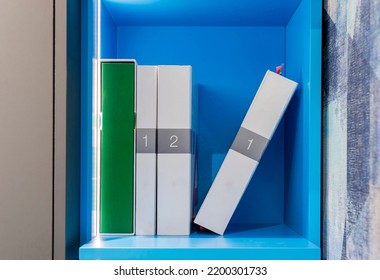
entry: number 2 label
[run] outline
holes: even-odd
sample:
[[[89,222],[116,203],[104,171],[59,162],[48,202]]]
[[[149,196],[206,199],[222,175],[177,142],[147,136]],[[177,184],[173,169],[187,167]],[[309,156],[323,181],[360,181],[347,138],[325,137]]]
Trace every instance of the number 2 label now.
[[[170,145],[171,148],[178,148],[178,145],[176,144],[178,140],[178,136],[174,135],[173,134],[170,138],[170,141],[172,141]]]

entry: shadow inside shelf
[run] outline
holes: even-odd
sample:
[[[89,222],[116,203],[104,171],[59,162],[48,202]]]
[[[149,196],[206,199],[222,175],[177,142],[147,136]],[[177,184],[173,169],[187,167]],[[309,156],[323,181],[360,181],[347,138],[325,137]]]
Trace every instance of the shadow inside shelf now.
[[[149,247],[160,248],[203,247],[215,246],[222,247],[235,247],[248,246],[260,246],[265,243],[278,244],[275,246],[282,246],[281,244],[295,241],[300,242],[302,239],[306,245],[309,241],[289,228],[286,224],[279,225],[245,226],[241,225],[237,226],[231,226],[224,235],[219,235],[207,230],[196,230],[189,236],[147,236],[125,235],[102,235],[95,238],[87,245],[91,247],[101,248],[108,247],[151,248]]]
[[[282,237],[291,238],[297,238],[302,237],[285,225],[230,225],[227,229],[223,236],[227,238],[278,238]]]

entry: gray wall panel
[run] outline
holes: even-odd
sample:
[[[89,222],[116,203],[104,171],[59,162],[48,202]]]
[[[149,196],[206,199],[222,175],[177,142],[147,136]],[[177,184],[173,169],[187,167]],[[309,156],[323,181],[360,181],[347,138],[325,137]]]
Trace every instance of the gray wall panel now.
[[[55,1],[55,57],[55,113],[55,127],[54,132],[55,136],[54,171],[54,253],[53,259],[65,259],[66,252],[65,243],[66,235],[65,231],[66,217],[66,140],[67,136],[66,129],[66,121],[67,87],[66,83],[67,79],[66,67],[67,55],[67,22],[66,18],[67,12],[67,6],[64,0]]]
[[[0,259],[52,259],[52,178],[53,140],[53,82],[52,78],[53,70],[53,1],[49,0],[0,0],[0,126],[1,130],[0,137]]]

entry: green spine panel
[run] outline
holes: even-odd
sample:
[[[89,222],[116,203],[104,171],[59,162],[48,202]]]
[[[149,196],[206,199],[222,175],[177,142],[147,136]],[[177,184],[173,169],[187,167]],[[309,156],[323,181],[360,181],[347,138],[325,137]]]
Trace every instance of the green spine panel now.
[[[135,62],[102,62],[101,66],[102,126],[101,143],[100,200],[100,233],[134,233],[134,128],[135,124],[134,117],[135,79]]]

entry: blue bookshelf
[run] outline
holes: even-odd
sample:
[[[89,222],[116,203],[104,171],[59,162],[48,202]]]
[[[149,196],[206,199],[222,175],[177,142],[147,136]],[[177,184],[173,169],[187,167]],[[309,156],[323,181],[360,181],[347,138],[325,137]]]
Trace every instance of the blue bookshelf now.
[[[82,9],[83,26],[82,49],[82,90],[81,237],[80,259],[320,259],[321,141],[321,33],[322,1],[310,0],[269,1],[227,0],[163,0],[159,1],[111,0],[85,0],[87,9]],[[193,82],[198,85],[199,100],[198,171],[198,210],[216,174],[267,69],[274,70],[277,65],[285,63],[284,75],[300,84],[239,205],[224,236],[195,231],[189,237],[141,236],[91,237],[92,201],[92,109],[92,61],[98,52],[101,58],[132,58],[142,65],[174,64],[193,65]],[[97,10],[100,14],[99,31],[96,27]],[[95,44],[99,38],[99,53]]]

